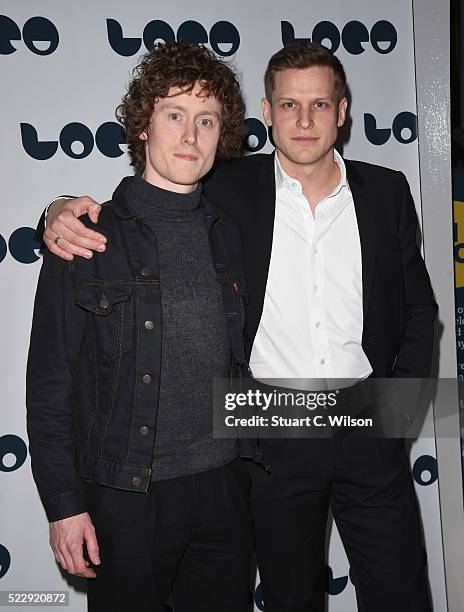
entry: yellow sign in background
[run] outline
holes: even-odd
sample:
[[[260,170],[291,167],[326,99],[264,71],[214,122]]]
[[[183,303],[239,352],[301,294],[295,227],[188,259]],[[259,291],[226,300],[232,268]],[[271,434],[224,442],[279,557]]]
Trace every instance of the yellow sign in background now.
[[[454,230],[453,234],[454,246],[455,278],[456,288],[460,288],[464,287],[464,201],[454,200]]]

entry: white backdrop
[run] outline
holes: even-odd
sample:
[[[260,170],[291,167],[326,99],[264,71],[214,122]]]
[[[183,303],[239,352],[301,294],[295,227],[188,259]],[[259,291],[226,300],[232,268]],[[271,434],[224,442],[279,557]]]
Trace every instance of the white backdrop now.
[[[343,155],[403,170],[409,180],[420,219],[421,213],[417,133],[412,2],[402,1],[325,0],[324,4],[299,0],[279,6],[266,0],[245,1],[207,0],[194,4],[185,0],[161,3],[140,0],[136,3],[82,0],[78,2],[51,0],[2,0],[0,7],[0,64],[3,104],[0,119],[3,198],[0,220],[0,281],[2,289],[0,333],[3,358],[0,374],[2,392],[0,432],[0,590],[70,590],[70,610],[77,612],[85,609],[84,595],[59,572],[48,544],[48,526],[31,476],[25,429],[24,378],[34,291],[40,265],[31,235],[44,204],[58,193],[89,194],[99,201],[106,200],[121,177],[130,172],[119,129],[114,125],[114,110],[119,102],[133,65],[152,39],[166,37],[195,37],[235,64],[241,77],[252,131],[248,148],[265,152],[272,150],[262,123],[259,102],[263,94],[262,78],[269,56],[293,38],[310,38],[334,48],[346,69],[352,100],[351,111],[352,125]],[[420,504],[429,564],[431,590],[436,612],[446,610],[437,471],[432,417],[425,423],[424,436],[412,447],[411,462]],[[328,559],[330,612],[357,610],[347,561],[335,526],[331,536]],[[256,593],[256,610],[263,610],[259,587]]]

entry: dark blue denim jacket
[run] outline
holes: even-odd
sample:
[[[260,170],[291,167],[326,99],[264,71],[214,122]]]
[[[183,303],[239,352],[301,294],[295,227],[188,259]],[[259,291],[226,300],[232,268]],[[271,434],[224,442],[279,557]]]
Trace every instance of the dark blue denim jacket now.
[[[27,371],[27,422],[33,473],[49,522],[86,511],[81,491],[81,478],[89,478],[108,486],[146,493],[150,482],[161,365],[161,302],[158,252],[153,247],[153,234],[132,212],[125,198],[123,189],[118,189],[111,200],[103,205],[98,228],[108,239],[106,252],[87,260],[78,257],[69,263],[46,251],[40,275],[36,296]],[[242,338],[245,319],[244,308],[245,291],[239,230],[225,215],[203,200],[202,213],[205,217],[213,262],[221,288],[232,354],[231,378],[246,373],[246,366]],[[92,226],[86,216],[83,222]]]

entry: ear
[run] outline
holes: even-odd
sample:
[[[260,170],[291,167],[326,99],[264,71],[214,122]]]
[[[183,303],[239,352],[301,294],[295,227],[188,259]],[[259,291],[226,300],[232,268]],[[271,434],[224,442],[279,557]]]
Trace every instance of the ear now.
[[[145,130],[139,134],[138,138],[143,141],[149,140],[148,139],[148,135],[146,131]]]
[[[261,104],[263,115],[264,120],[267,126],[270,127],[272,126],[272,108],[270,103],[266,97],[262,97]]]
[[[346,119],[347,103],[347,98],[345,97],[339,102],[338,109],[338,119],[337,123],[338,127],[342,127],[344,124]]]

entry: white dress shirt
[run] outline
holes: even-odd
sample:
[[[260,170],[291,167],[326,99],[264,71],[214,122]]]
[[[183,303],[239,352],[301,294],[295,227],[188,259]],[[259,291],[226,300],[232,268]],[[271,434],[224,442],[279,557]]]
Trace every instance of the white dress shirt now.
[[[252,349],[250,365],[255,378],[299,379],[296,384],[280,383],[285,386],[309,389],[334,387],[334,379],[345,379],[337,386],[346,386],[366,377],[373,371],[361,345],[363,324],[361,247],[353,199],[346,177],[345,163],[336,150],[333,154],[341,172],[340,182],[330,195],[316,206],[314,218],[299,181],[287,175],[275,155],[276,202],[272,249],[262,315]]]

